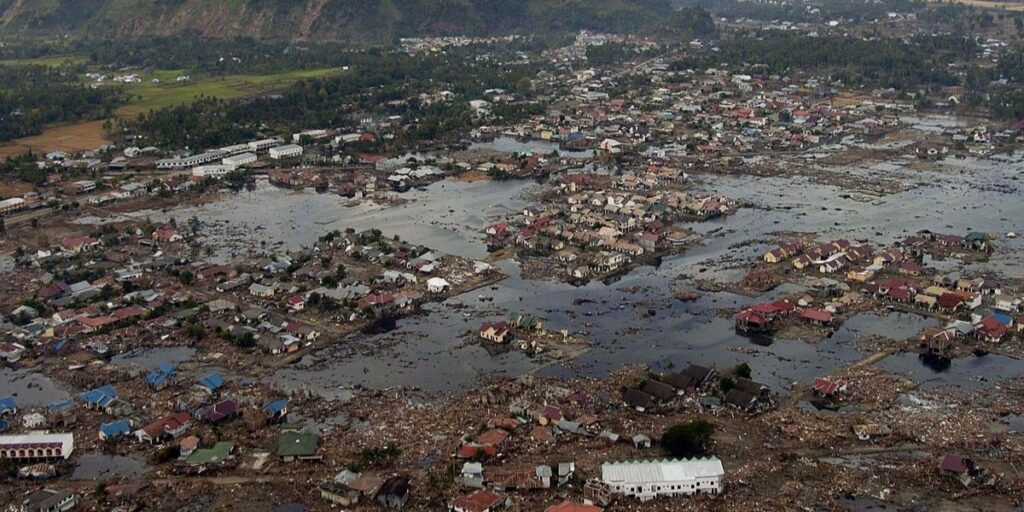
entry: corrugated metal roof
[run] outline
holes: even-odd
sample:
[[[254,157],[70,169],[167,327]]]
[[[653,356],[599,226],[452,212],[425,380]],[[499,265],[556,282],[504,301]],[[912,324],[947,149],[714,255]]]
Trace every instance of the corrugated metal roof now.
[[[607,462],[602,465],[602,480],[607,483],[626,483],[639,484],[675,481],[724,476],[724,470],[720,459],[712,457],[683,460],[665,460],[621,462]]]

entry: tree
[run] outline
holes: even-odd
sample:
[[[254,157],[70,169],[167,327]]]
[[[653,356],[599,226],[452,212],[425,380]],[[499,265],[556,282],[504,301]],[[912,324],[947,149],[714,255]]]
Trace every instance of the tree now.
[[[186,328],[186,334],[191,338],[195,340],[200,340],[204,338],[206,334],[204,328],[200,324],[196,323],[191,323]]]
[[[749,379],[752,373],[751,369],[747,363],[741,363],[734,367],[733,371],[733,375],[738,378],[744,378]]]
[[[235,340],[235,345],[241,348],[251,348],[255,346],[255,338],[252,332],[247,331],[244,333]]]
[[[681,458],[686,458],[700,456],[707,454],[713,441],[715,426],[704,420],[695,420],[687,423],[674,425],[668,429],[662,437],[662,444],[668,453],[674,457]]]

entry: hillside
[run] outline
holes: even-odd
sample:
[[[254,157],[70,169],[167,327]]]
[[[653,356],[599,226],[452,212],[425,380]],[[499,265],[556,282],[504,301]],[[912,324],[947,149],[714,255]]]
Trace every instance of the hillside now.
[[[396,37],[441,34],[485,35],[518,32],[544,33],[586,29],[632,33],[689,31],[702,35],[714,30],[713,22],[706,12],[696,9],[674,10],[668,0],[220,0],[213,2],[206,0],[0,0],[0,36],[50,36],[57,35],[138,37],[146,35],[196,35],[219,38],[244,37],[280,39],[386,42]]]

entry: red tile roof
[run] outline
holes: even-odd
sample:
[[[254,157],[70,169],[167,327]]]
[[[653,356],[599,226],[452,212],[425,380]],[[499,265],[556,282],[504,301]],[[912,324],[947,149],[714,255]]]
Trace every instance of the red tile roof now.
[[[453,507],[460,509],[466,512],[483,512],[487,511],[501,503],[503,499],[500,495],[489,491],[478,491],[474,493],[466,496],[461,496],[453,501]]]
[[[826,311],[810,309],[802,311],[801,317],[807,319],[814,321],[827,323],[832,321],[832,314]]]
[[[545,512],[602,512],[602,508],[596,506],[579,504],[578,504],[567,501],[559,505],[547,508]]]

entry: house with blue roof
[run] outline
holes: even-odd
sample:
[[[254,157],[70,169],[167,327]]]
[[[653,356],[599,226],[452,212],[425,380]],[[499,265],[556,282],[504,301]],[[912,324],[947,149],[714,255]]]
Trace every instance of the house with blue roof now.
[[[0,418],[8,414],[17,414],[18,410],[17,404],[14,397],[9,395],[0,399]]]
[[[224,378],[215,372],[213,372],[199,380],[199,386],[203,389],[212,394],[221,388],[224,384]]]
[[[99,431],[99,440],[104,441],[110,439],[115,439],[128,434],[132,431],[132,423],[126,419],[114,422],[101,424]]]
[[[118,397],[115,389],[112,385],[107,385],[87,391],[81,394],[82,401],[90,408],[103,410],[109,412],[116,401]]]
[[[993,312],[992,315],[998,322],[1008,327],[1013,327],[1013,317],[1009,313],[1001,312]]]
[[[63,411],[69,409],[73,407],[73,403],[69,400],[61,400],[52,402],[48,406],[49,412],[58,412]]]
[[[271,415],[270,421],[271,420],[284,418],[288,413],[288,404],[286,399],[280,399],[269,402],[262,408]]]
[[[146,379],[149,386],[153,389],[158,391],[167,387],[171,383],[172,377],[175,371],[174,367],[167,363],[159,365],[148,374]]]

